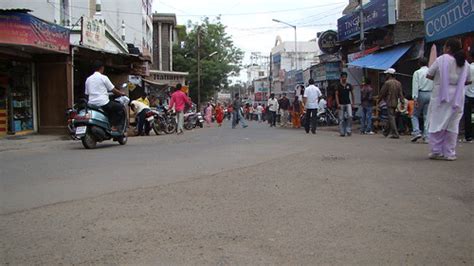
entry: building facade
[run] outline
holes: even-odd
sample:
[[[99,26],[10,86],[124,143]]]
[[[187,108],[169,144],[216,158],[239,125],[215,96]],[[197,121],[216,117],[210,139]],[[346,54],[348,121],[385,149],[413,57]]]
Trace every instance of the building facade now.
[[[152,6],[153,0],[41,0],[37,1],[25,0],[2,0],[1,7],[6,9],[13,8],[23,8],[32,10],[31,14],[52,23],[74,29],[81,26],[81,17],[95,18],[106,21],[107,27],[126,43],[132,44],[139,49],[140,53],[144,56],[151,56],[153,52],[152,41],[152,35],[153,31],[152,22]]]
[[[379,76],[382,71],[390,67],[395,68],[399,74],[397,78],[401,81],[406,94],[410,96],[411,88],[411,76],[418,67],[417,60],[425,54],[425,35],[423,19],[423,10],[441,2],[440,0],[423,0],[419,1],[407,0],[372,0],[363,5],[362,9],[358,6],[354,7],[351,12],[338,19],[338,40],[341,47],[341,57],[344,69],[348,74],[348,81],[353,84],[356,91],[356,98],[359,99],[360,86],[364,77],[369,77],[377,95],[383,81]],[[359,20],[362,11],[364,18],[363,29],[364,31],[363,40],[361,43],[361,27]]]
[[[153,47],[155,52],[153,54],[153,69],[163,71],[173,71],[173,46],[176,42],[176,35],[175,30],[177,22],[175,14],[161,13],[154,13],[153,16]]]
[[[295,53],[295,43],[290,41],[286,42],[282,42],[280,38],[277,37],[276,45],[272,48],[271,55],[272,53],[271,62],[271,71],[270,75],[272,80],[271,87],[271,92],[279,95],[283,93],[294,94],[295,92],[296,85],[303,83],[303,70],[309,68],[310,66],[318,63],[318,56],[320,52],[316,41],[297,42],[297,53]],[[295,69],[297,65],[299,69]]]

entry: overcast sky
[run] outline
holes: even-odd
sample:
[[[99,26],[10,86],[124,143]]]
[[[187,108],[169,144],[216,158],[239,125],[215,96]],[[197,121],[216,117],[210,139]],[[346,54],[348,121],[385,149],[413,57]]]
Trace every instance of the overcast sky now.
[[[204,1],[196,0],[154,0],[153,10],[162,13],[175,13],[179,24],[187,24],[187,20],[198,21],[205,16],[213,18],[220,13],[223,24],[227,26],[227,31],[233,38],[235,45],[245,52],[244,64],[249,64],[250,52],[260,52],[265,55],[269,55],[271,49],[274,45],[276,36],[280,35],[283,41],[294,41],[294,29],[272,21],[272,19],[277,19],[297,26],[298,41],[307,41],[316,37],[316,33],[329,29],[337,30],[337,19],[341,17],[342,11],[349,2],[345,0],[300,0],[296,1],[286,0],[208,0]],[[244,70],[239,77],[245,82],[246,76]]]

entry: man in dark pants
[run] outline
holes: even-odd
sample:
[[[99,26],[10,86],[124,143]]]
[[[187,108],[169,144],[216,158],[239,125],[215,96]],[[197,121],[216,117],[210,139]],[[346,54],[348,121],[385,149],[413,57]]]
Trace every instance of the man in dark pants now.
[[[314,85],[314,80],[309,78],[309,86],[304,90],[303,101],[306,110],[305,121],[304,125],[306,133],[308,134],[311,127],[311,132],[316,135],[317,120],[317,116],[319,104],[319,99],[322,95],[320,89]]]
[[[108,92],[112,92],[118,96],[124,96],[125,94],[118,90],[114,86],[107,76],[103,75],[104,71],[104,66],[102,62],[96,61],[94,64],[94,73],[87,78],[85,85],[85,94],[88,95],[88,102],[89,104],[101,107],[106,112],[113,130],[119,130],[118,126],[122,120],[125,116],[124,108],[121,104],[115,101],[110,101],[109,98]]]
[[[151,131],[150,124],[146,119],[146,114],[150,111],[150,107],[144,103],[137,100],[135,100],[130,103],[131,109],[135,112],[137,119],[137,128],[138,132],[137,134],[138,136],[149,135],[150,129]]]
[[[271,93],[270,98],[268,101],[269,117],[270,127],[275,127],[276,125],[276,112],[277,112],[279,108],[279,104],[277,99],[275,99],[275,94],[273,93]]]
[[[386,102],[388,109],[388,114],[389,126],[387,130],[383,133],[385,137],[386,136],[391,135],[390,138],[399,139],[399,134],[397,128],[395,117],[395,113],[399,102],[401,101],[401,107],[404,108],[404,98],[401,84],[395,77],[396,69],[390,68],[384,72],[387,76],[388,79],[385,82],[382,87],[380,94],[379,102],[382,100]]]
[[[472,125],[472,111],[474,104],[474,81],[473,83],[469,85],[466,89],[465,98],[464,113],[465,135],[465,141],[468,142],[472,142],[473,138]],[[473,78],[474,76],[474,47],[471,46],[470,51],[469,62],[471,62],[469,70],[471,74],[471,78]]]

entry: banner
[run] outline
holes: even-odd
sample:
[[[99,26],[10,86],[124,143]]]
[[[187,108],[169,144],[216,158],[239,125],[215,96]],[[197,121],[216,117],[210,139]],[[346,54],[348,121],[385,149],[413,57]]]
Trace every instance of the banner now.
[[[0,12],[0,43],[5,44],[9,44],[30,46],[58,52],[69,54],[69,49],[70,45],[69,40],[70,30],[55,24],[49,23],[27,13],[15,12]]]
[[[394,0],[373,0],[363,6],[364,20],[364,31],[372,29],[384,27],[390,24],[395,24],[395,4]],[[340,42],[348,39],[359,34],[360,34],[360,9],[358,9],[352,13],[338,19],[337,23],[338,25],[338,41]]]
[[[454,36],[469,32],[473,32],[474,16],[474,0],[452,0],[428,9],[424,13],[424,20],[426,37],[426,41],[429,42]]]
[[[105,25],[97,20],[90,18],[86,17],[82,17],[82,25],[81,44],[87,46],[100,49],[102,50],[105,49],[106,43],[105,29]]]

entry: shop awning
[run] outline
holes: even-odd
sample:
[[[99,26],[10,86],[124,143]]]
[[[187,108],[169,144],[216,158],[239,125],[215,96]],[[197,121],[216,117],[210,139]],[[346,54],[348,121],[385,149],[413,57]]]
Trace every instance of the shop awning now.
[[[373,69],[381,70],[385,70],[393,66],[411,47],[411,45],[402,45],[389,50],[383,51],[377,53],[371,54],[349,63],[350,66]]]

